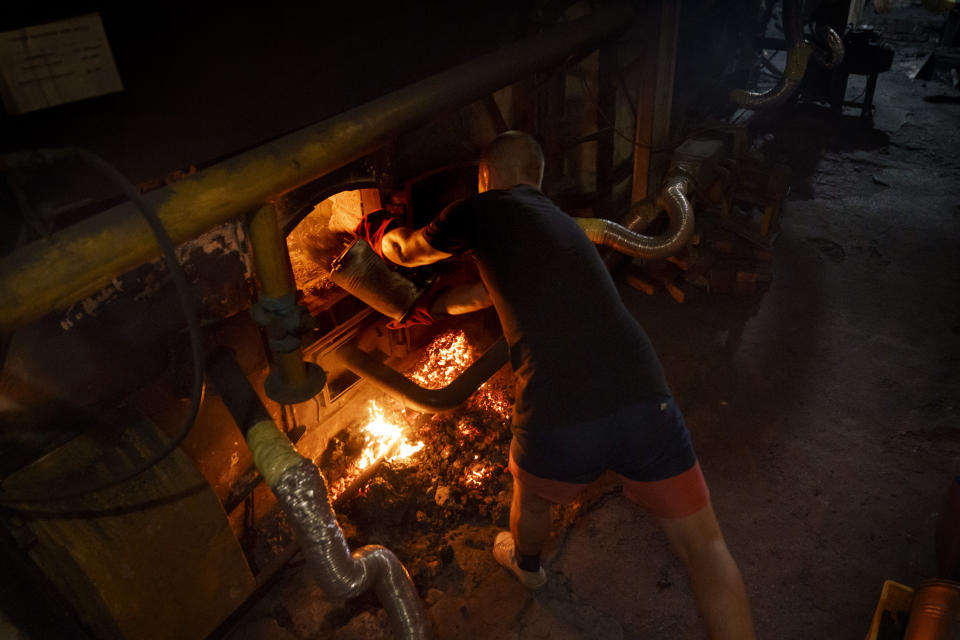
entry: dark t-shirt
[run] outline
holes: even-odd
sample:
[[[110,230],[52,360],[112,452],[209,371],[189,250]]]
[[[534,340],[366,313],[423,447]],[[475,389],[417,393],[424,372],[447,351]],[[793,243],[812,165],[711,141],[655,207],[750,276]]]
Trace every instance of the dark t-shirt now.
[[[624,306],[618,292],[595,247],[576,223],[536,188],[520,184],[508,190],[493,190],[452,204],[425,228],[426,239],[433,248],[453,254],[471,254],[477,262],[479,273],[492,298],[510,348],[511,360],[517,379],[517,400],[514,411],[514,428],[542,430],[572,425],[613,414],[618,409],[670,393],[659,361],[643,329]]]

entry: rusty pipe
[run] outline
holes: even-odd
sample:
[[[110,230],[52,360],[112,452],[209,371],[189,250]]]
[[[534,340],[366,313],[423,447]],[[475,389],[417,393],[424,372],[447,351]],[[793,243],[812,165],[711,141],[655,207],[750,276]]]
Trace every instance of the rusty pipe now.
[[[648,260],[661,260],[676,254],[689,242],[694,230],[694,215],[692,206],[687,196],[690,185],[689,179],[682,174],[668,179],[658,199],[658,206],[667,212],[670,219],[670,224],[667,232],[659,236],[649,236],[631,230],[624,226],[609,220],[586,218],[574,218],[590,240],[596,244],[609,247],[628,256]]]
[[[317,582],[328,595],[335,598],[355,597],[373,587],[387,614],[396,637],[408,640],[424,640],[432,637],[432,627],[424,605],[402,563],[389,549],[378,545],[368,545],[351,553],[331,506],[326,485],[315,464],[299,455],[285,435],[277,428],[230,351],[222,349],[212,354],[208,362],[208,372],[252,452],[255,464],[286,514]]]
[[[334,356],[346,367],[378,388],[401,401],[407,407],[426,413],[434,413],[452,409],[462,404],[487,380],[508,362],[509,350],[505,339],[501,338],[452,382],[442,389],[427,389],[418,385],[393,368],[379,361],[352,342],[337,349]]]
[[[250,217],[248,228],[254,265],[262,296],[279,299],[295,292],[296,287],[285,240],[280,229],[276,209],[272,204],[266,204],[257,209]]]
[[[627,28],[633,13],[630,3],[620,2],[595,11],[586,18],[565,23],[398,90],[326,120],[240,154],[143,196],[155,207],[162,222],[175,242],[181,243],[245,213],[280,194],[307,183],[372,152],[400,134],[424,124],[433,114],[465,105],[509,83],[580,52],[588,51]],[[150,229],[140,220],[130,204],[119,205],[19,249],[0,260],[0,332],[7,332],[99,291],[117,275],[155,258],[158,254]]]
[[[295,296],[296,286],[285,241],[280,230],[276,208],[271,204],[266,204],[258,209],[250,218],[248,227],[253,261],[258,282],[260,287],[259,294],[261,301],[265,298],[276,301],[290,299]],[[271,375],[276,375],[283,384],[298,386],[306,383],[307,377],[306,364],[303,360],[301,347],[298,342],[291,350],[285,351],[271,347],[272,356]],[[276,325],[282,322],[279,316],[268,320]]]
[[[300,336],[312,327],[312,319],[307,311],[296,302],[296,286],[286,242],[279,225],[276,209],[273,204],[265,204],[251,215],[248,226],[254,267],[260,287],[258,301],[250,311],[256,322],[266,328],[271,357],[271,370],[264,384],[267,395],[280,404],[294,404],[308,400],[319,393],[326,381],[324,372],[314,364],[304,361]]]

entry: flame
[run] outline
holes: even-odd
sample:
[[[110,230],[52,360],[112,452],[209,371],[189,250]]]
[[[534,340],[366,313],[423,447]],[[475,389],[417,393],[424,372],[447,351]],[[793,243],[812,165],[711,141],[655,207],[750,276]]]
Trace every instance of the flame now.
[[[369,410],[369,422],[360,430],[367,442],[365,447],[349,471],[337,480],[328,485],[330,500],[335,500],[351,483],[380,458],[392,462],[406,460],[425,447],[423,442],[409,442],[404,429],[385,417],[384,409],[371,400]]]
[[[371,400],[369,412],[370,422],[361,430],[367,437],[368,443],[356,464],[360,470],[365,469],[382,456],[386,456],[386,460],[393,461],[402,460],[410,457],[424,447],[424,442],[409,443],[406,439],[403,429],[385,418],[383,409]]]

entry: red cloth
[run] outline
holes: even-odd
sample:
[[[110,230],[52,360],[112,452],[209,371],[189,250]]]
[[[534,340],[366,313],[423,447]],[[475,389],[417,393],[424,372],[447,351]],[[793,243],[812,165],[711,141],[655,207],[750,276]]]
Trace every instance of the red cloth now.
[[[382,243],[383,237],[390,231],[403,225],[403,216],[397,213],[393,213],[385,209],[381,209],[364,215],[354,232],[358,236],[366,241],[377,254],[383,260]]]
[[[426,306],[416,306],[411,313],[409,313],[405,319],[401,321],[391,321],[386,325],[388,329],[395,330],[415,325],[429,325],[436,321]]]

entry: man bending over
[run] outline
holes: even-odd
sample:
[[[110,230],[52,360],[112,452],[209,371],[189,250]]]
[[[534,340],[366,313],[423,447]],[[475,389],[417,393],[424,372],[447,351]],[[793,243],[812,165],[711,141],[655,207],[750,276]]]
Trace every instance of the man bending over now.
[[[755,638],[743,578],[723,539],[685,423],[673,399],[659,361],[643,329],[627,310],[597,251],[579,226],[540,191],[544,162],[541,146],[529,135],[515,131],[502,134],[485,150],[479,166],[479,195],[454,203],[423,229],[393,228],[382,235],[382,256],[397,264],[414,267],[467,253],[475,259],[483,283],[454,292],[438,301],[448,313],[464,313],[493,304],[501,321],[517,382],[509,465],[514,481],[509,530],[497,534],[493,551],[495,559],[530,589],[542,588],[547,579],[539,557],[551,527],[554,504],[570,501],[609,468],[621,476],[624,494],[656,517],[688,570],[700,612],[711,638],[738,640]]]

